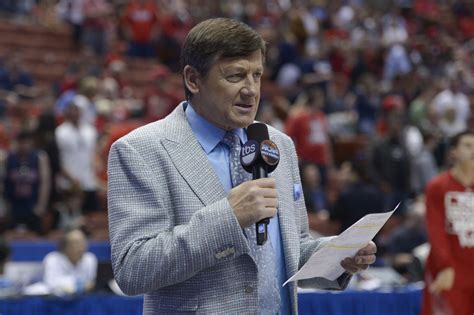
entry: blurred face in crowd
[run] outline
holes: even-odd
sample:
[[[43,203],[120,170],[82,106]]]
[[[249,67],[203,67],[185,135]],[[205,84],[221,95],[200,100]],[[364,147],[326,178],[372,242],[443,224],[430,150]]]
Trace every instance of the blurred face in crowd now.
[[[309,105],[311,106],[313,110],[319,111],[323,109],[325,104],[325,97],[324,92],[320,89],[316,89],[309,92],[309,96],[308,101]]]
[[[448,107],[444,112],[444,117],[447,122],[452,123],[455,121],[456,117],[456,109],[453,105],[452,107]]]
[[[80,117],[80,110],[78,106],[74,104],[70,104],[65,110],[64,115],[66,119],[75,124],[78,124]]]
[[[314,189],[320,186],[320,181],[321,181],[319,168],[313,164],[309,164],[304,167],[304,175],[305,184],[309,187]]]
[[[66,237],[65,244],[63,251],[64,255],[70,260],[72,264],[77,264],[80,260],[86,251],[87,247],[87,243],[86,238],[83,232],[79,230],[70,231]]]
[[[33,149],[33,139],[31,138],[21,138],[23,139],[19,139],[17,145],[18,153],[21,155],[29,154]]]
[[[254,121],[259,104],[261,79],[263,72],[263,58],[261,50],[257,50],[247,57],[223,58],[219,58],[212,65],[207,75],[203,76],[189,66],[186,66],[185,71],[190,77],[188,88],[193,94],[192,103],[195,110],[210,122],[222,129],[227,130],[246,127]]]
[[[392,136],[398,136],[401,131],[402,131],[404,123],[403,120],[403,110],[398,108],[394,108],[388,113],[387,120],[389,130],[389,134]]]

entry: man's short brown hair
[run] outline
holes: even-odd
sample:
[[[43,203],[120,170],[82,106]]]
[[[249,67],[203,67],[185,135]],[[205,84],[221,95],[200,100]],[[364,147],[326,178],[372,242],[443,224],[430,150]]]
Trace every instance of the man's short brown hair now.
[[[474,129],[472,130],[467,130],[460,132],[452,137],[449,142],[449,147],[452,149],[456,148],[459,143],[461,138],[465,136],[474,136]]]
[[[247,25],[239,21],[228,18],[216,18],[206,20],[196,25],[188,34],[183,45],[181,53],[181,65],[183,69],[187,64],[197,70],[200,75],[205,77],[214,62],[220,58],[245,57],[260,49],[263,57],[265,54],[265,42],[257,32]],[[186,97],[189,99],[192,95],[185,86]]]

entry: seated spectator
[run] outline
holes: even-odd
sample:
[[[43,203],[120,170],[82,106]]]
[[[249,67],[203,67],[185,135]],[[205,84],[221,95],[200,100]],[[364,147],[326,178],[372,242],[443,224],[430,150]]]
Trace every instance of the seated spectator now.
[[[328,205],[326,195],[326,190],[321,185],[321,175],[318,168],[315,164],[307,163],[301,166],[301,176],[303,189],[303,193],[308,214],[309,227],[313,236],[322,235],[333,235],[338,232],[336,230],[337,226],[333,222],[329,221]]]
[[[4,240],[0,239],[0,298],[15,296],[19,293],[19,286],[15,282],[5,276],[5,266],[9,259],[10,255],[10,249],[8,245]]]
[[[302,178],[303,192],[308,212],[316,213],[322,211],[327,210],[327,204],[325,195],[324,190],[321,186],[321,176],[319,170],[316,165],[309,163],[301,166],[302,172]]]
[[[36,1],[28,0],[3,0],[1,1],[0,2],[0,11],[2,11],[9,14],[21,16],[19,15],[29,15],[32,11],[36,5]]]
[[[79,228],[65,233],[59,242],[58,250],[50,253],[43,259],[44,273],[43,282],[53,295],[59,295],[78,294],[91,291],[95,286],[98,262],[96,256],[92,253],[87,251],[87,240],[85,235]]]
[[[0,69],[0,90],[11,91],[16,92],[19,96],[30,97],[34,96],[36,92],[34,88],[34,81],[32,76],[30,72],[25,69],[21,59],[18,54],[14,54],[13,57],[7,58],[7,59]]]
[[[384,201],[380,190],[370,182],[367,172],[367,161],[361,158],[350,163],[350,185],[344,189],[339,196],[330,214],[331,221],[335,222],[339,225],[339,229],[338,233],[342,232],[356,222],[366,214],[382,212],[384,208]]]
[[[45,152],[36,150],[33,139],[33,135],[27,131],[23,131],[18,136],[16,149],[10,151],[6,159],[4,185],[4,190],[5,200],[10,211],[11,221],[10,228],[14,228],[21,224],[25,224],[30,229],[38,233],[42,233],[42,216],[45,212],[49,198],[50,184],[50,176],[49,159]]]

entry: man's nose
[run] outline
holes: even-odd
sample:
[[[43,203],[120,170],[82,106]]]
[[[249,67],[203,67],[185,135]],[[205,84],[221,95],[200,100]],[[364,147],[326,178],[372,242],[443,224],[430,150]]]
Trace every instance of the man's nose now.
[[[258,94],[259,88],[259,84],[252,79],[249,79],[244,86],[241,91],[245,96],[250,97],[254,97]]]

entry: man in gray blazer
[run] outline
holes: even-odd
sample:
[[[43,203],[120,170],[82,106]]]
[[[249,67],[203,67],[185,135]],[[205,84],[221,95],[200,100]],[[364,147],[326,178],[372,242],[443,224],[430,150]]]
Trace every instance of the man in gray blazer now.
[[[112,250],[112,263],[116,280],[126,294],[145,294],[144,313],[254,314],[297,313],[296,282],[282,287],[283,282],[296,273],[312,254],[327,242],[328,238],[312,239],[308,232],[308,225],[294,144],[289,137],[269,126],[270,139],[278,145],[281,157],[280,164],[268,178],[249,180],[237,185],[232,184],[229,156],[232,149],[222,141],[228,132],[238,137],[243,144],[247,139],[245,128],[253,122],[258,108],[265,49],[264,40],[247,25],[230,19],[218,18],[202,22],[192,29],[186,38],[182,53],[183,77],[187,100],[181,104],[166,118],[137,129],[114,143],[109,156],[109,175],[108,198],[110,235]],[[341,264],[347,272],[335,281],[318,278],[301,281],[297,284],[329,289],[344,289],[352,275],[375,261],[376,246],[371,242],[354,257],[345,259]],[[274,258],[271,265],[261,264],[256,256],[253,242],[245,231],[263,218],[271,218],[269,226],[270,241],[263,248],[270,249]],[[267,282],[275,282],[278,293],[268,289]],[[269,274],[275,277],[258,277]]]

